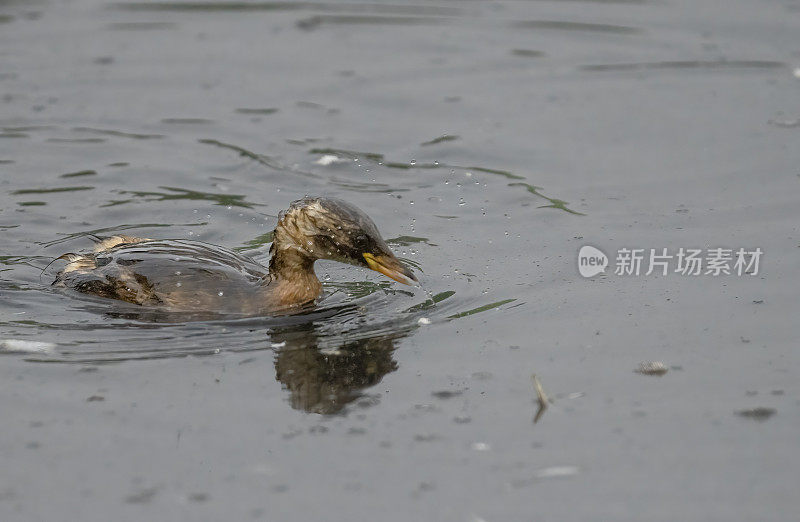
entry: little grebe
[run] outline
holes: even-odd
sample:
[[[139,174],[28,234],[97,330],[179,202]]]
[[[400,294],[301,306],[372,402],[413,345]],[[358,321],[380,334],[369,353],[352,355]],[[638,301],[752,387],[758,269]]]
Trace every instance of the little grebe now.
[[[282,311],[310,303],[319,297],[322,288],[312,266],[317,259],[329,259],[370,268],[402,283],[411,284],[418,280],[391,252],[371,219],[355,206],[337,199],[314,197],[295,201],[279,215],[270,250],[271,257],[268,268],[233,251],[197,241],[177,240],[156,240],[119,235],[98,241],[91,253],[63,255],[69,262],[57,275],[53,285],[74,289],[83,293],[176,311],[206,311],[255,315]]]

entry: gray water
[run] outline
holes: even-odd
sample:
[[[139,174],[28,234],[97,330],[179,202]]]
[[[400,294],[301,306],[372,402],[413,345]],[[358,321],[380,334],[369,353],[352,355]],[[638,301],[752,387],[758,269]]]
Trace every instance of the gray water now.
[[[0,412],[0,520],[431,520],[485,522],[533,520],[796,520],[800,509],[800,400],[798,338],[800,152],[800,3],[793,1],[628,0],[369,3],[335,2],[124,2],[0,0],[0,335]],[[71,295],[50,287],[61,254],[91,247],[91,234],[193,239],[226,246],[264,262],[277,213],[305,194],[334,196],[355,203],[372,217],[397,255],[415,267],[423,288],[405,287],[358,268],[326,262],[316,264],[326,292],[316,309],[297,316],[203,321]],[[615,275],[615,254],[621,248],[763,250],[758,274]],[[594,245],[611,257],[606,273],[584,279],[578,272],[578,249]],[[538,409],[533,373],[552,402],[533,422]],[[659,377],[634,371],[645,362],[662,362],[667,373]]]

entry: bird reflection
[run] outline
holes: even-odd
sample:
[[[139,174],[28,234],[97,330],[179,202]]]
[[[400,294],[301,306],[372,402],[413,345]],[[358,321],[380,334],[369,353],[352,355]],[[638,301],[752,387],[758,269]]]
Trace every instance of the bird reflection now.
[[[414,323],[397,323],[396,319],[367,325],[360,323],[356,329],[343,330],[334,318],[341,320],[358,308],[350,306],[308,311],[304,314],[272,318],[255,318],[239,320],[235,323],[225,322],[225,317],[215,314],[166,312],[138,307],[124,308],[111,312],[88,305],[85,309],[96,311],[109,318],[136,321],[125,326],[149,329],[157,329],[171,323],[179,327],[186,322],[205,321],[205,325],[225,325],[255,332],[267,330],[269,342],[251,340],[240,345],[227,347],[232,351],[249,351],[274,350],[276,378],[288,390],[291,408],[319,414],[338,414],[353,401],[366,396],[365,391],[380,382],[385,375],[398,369],[398,365],[393,356],[397,341],[410,333],[415,327]],[[211,337],[203,340],[194,338],[189,346],[165,344],[133,355],[129,349],[118,353],[114,348],[104,353],[94,352],[88,360],[94,362],[115,360],[148,359],[193,355],[216,354],[220,352],[218,341]],[[361,338],[353,339],[354,333]]]
[[[333,348],[320,348],[316,334],[310,332],[306,337],[299,337],[295,334],[284,335],[275,332],[270,336],[273,343],[287,343],[277,349],[275,363],[276,377],[290,392],[290,403],[293,408],[319,414],[335,414],[341,412],[346,405],[363,396],[363,390],[376,385],[388,373],[395,371],[399,367],[393,358],[394,342],[399,336],[383,336],[347,341]]]

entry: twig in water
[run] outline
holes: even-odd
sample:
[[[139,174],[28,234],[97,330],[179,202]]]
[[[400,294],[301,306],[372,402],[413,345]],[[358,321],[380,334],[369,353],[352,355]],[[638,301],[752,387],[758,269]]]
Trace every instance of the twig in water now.
[[[545,393],[541,384],[537,376],[533,373],[532,377],[534,388],[537,394],[537,400],[539,407],[537,411],[533,420],[534,424],[538,422],[544,413],[548,406],[549,399]]]

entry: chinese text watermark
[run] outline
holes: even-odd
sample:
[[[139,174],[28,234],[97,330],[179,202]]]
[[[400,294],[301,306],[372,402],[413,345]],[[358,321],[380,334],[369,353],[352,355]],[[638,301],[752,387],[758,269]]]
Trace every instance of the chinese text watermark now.
[[[736,249],[726,248],[680,248],[671,250],[667,248],[628,248],[624,247],[617,250],[614,260],[614,275],[648,276],[653,274],[665,276],[672,273],[688,276],[708,275],[713,276],[732,275],[741,276],[746,275],[753,276],[758,275],[763,252],[760,248],[750,249],[740,248]],[[580,250],[578,256],[578,270],[583,277],[591,277],[606,270],[610,260],[605,253],[593,246],[585,245]]]

